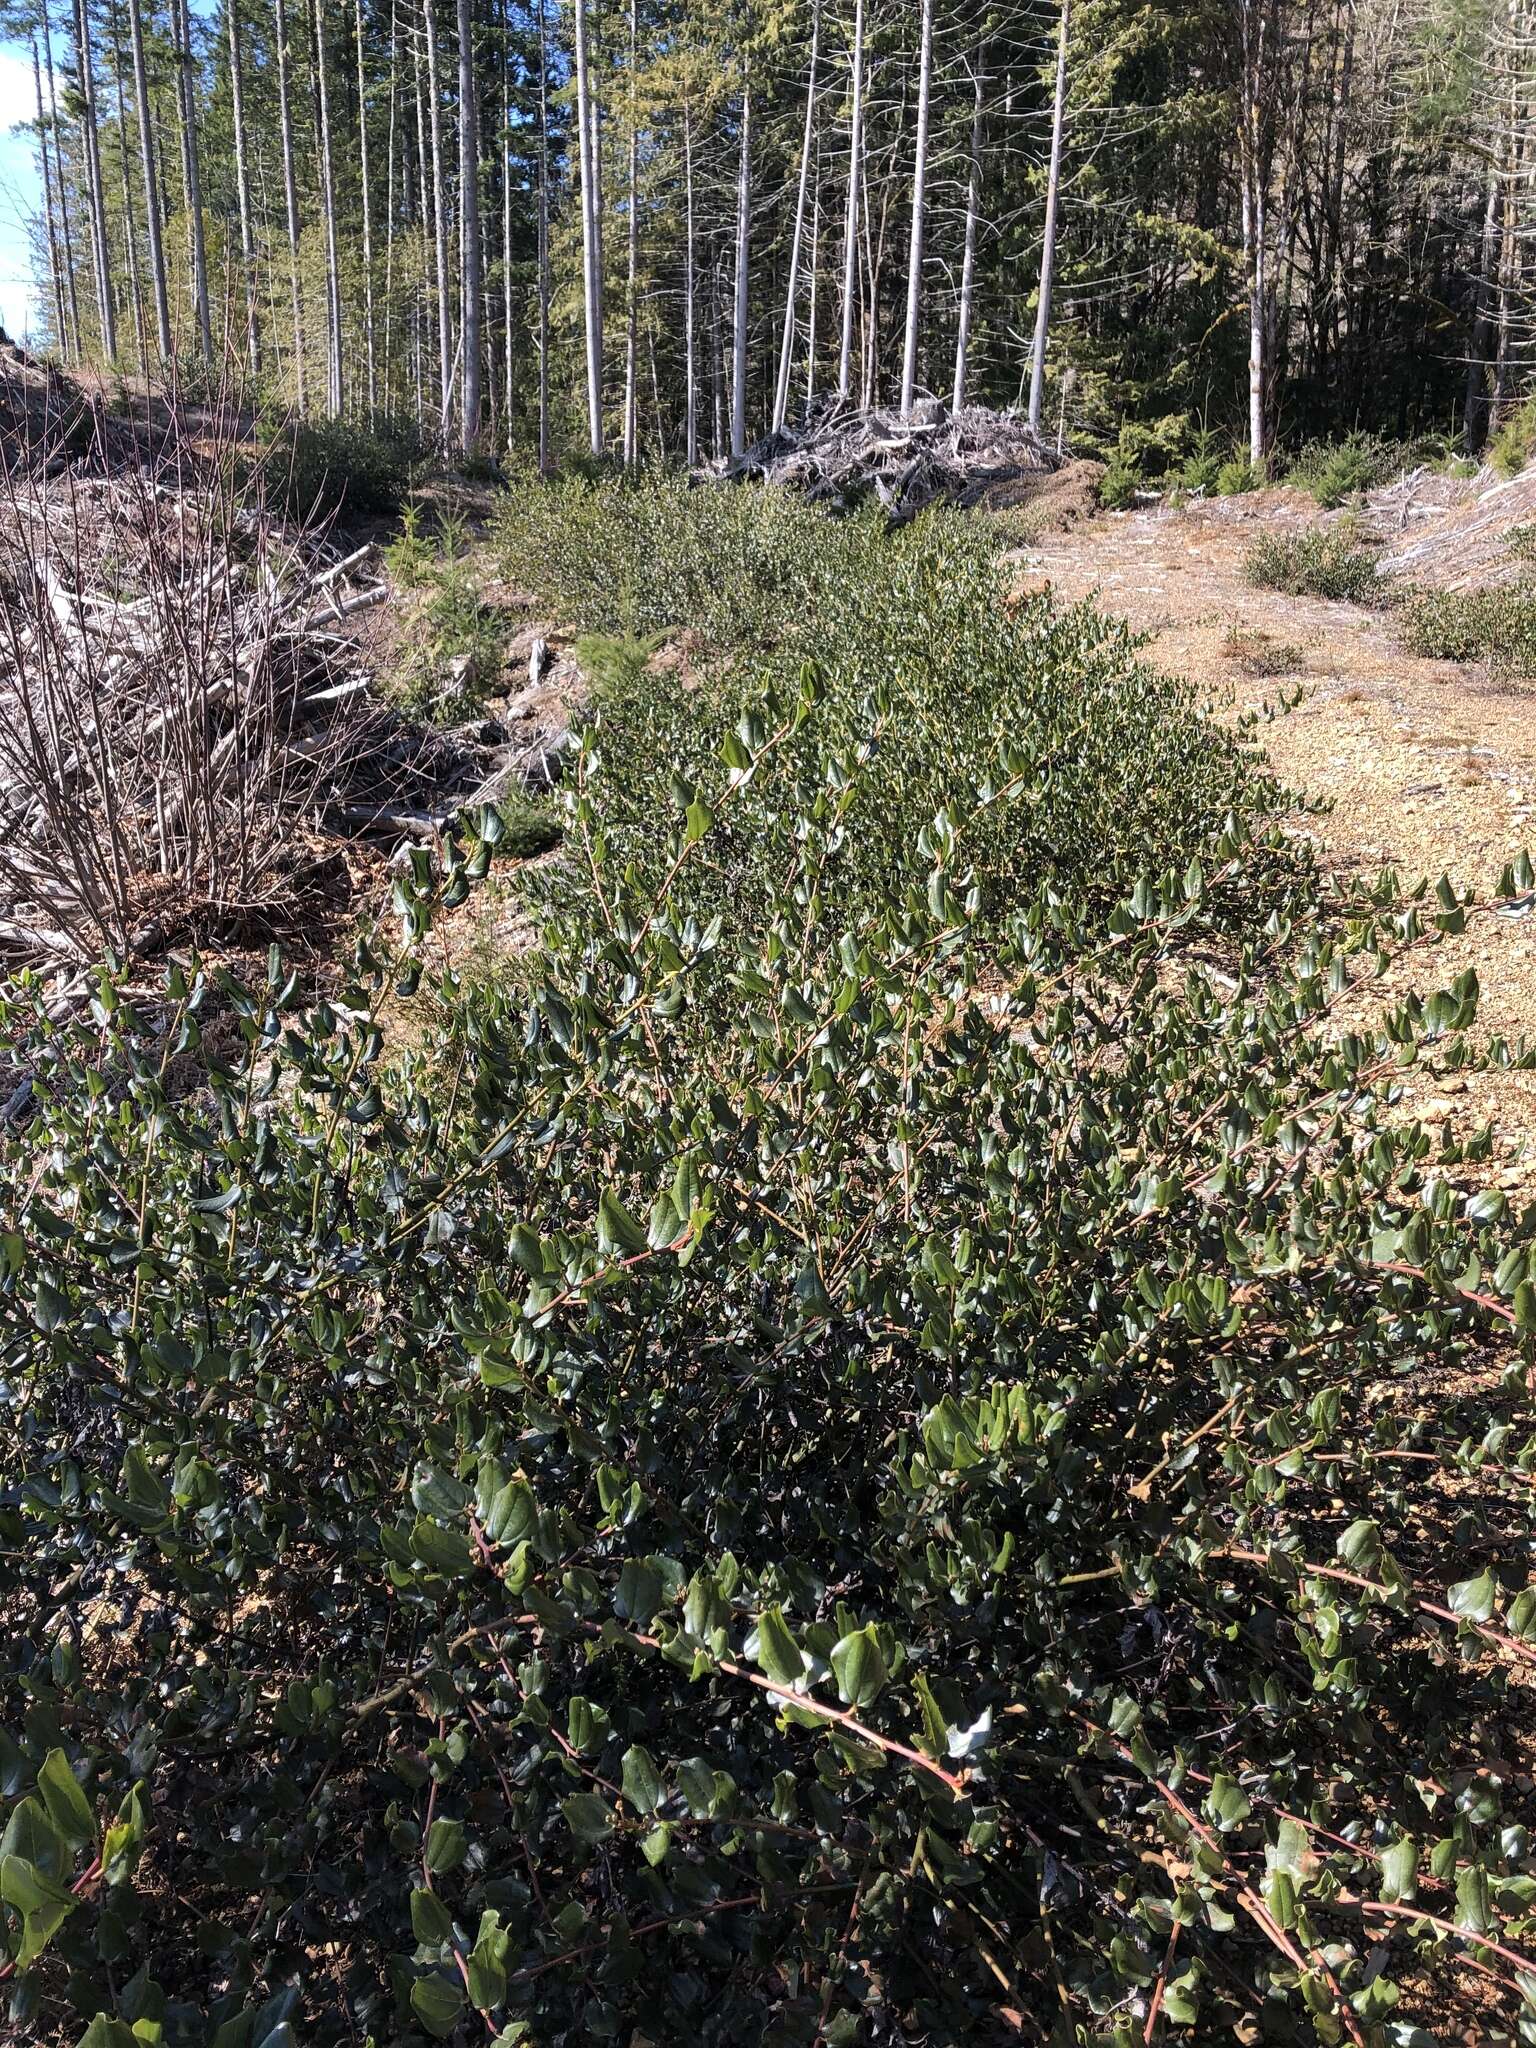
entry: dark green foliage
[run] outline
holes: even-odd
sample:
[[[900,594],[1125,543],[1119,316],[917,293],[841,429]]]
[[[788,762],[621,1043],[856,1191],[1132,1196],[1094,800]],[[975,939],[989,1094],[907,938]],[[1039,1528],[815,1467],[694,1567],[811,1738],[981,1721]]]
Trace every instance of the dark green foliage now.
[[[1400,611],[1399,628],[1404,645],[1418,655],[1464,662],[1488,659],[1496,674],[1520,677],[1536,675],[1536,586],[1523,582],[1475,592],[1419,591],[1409,598]]]
[[[337,1000],[306,1009],[280,960],[248,991],[193,968],[136,1004],[103,975],[89,1016],[63,1027],[6,1016],[38,1076],[35,1120],[1,1138],[0,1387],[10,1420],[0,1453],[0,1794],[15,2022],[30,2037],[180,2043],[505,2042],[1142,2043],[1154,1998],[1184,2040],[1403,2040],[1438,2020],[1459,1947],[1483,1963],[1483,2016],[1516,2014],[1529,1911],[1528,1807],[1498,1732],[1521,1725],[1536,1614],[1526,1547],[1535,1272],[1529,1223],[1460,1185],[1479,1148],[1439,1153],[1394,1095],[1407,1067],[1465,1068],[1475,977],[1342,1032],[1319,1028],[1387,963],[1475,915],[1451,889],[1407,898],[1394,880],[1325,907],[1264,842],[1236,756],[1085,614],[1006,613],[984,559],[947,523],[882,547],[819,624],[826,658],[765,656],[766,697],[727,664],[677,787],[655,780],[644,834],[625,783],[669,744],[605,709],[567,784],[567,888],[521,983],[445,989],[409,1050],[387,1057],[374,1016],[436,958],[431,909],[460,902],[490,861],[478,840],[400,874],[401,952],[361,943]],[[1412,1898],[1411,1946],[1377,1951]]]
[[[370,428],[355,422],[321,418],[301,420],[290,418],[265,432],[260,474],[268,497],[297,519],[336,515],[344,519],[395,512],[401,506],[415,468],[427,453],[417,430],[407,423]]]
[[[1221,496],[1243,495],[1257,488],[1261,477],[1243,454],[1223,463],[1217,472],[1215,482],[1216,493]]]
[[[497,843],[498,858],[530,859],[557,846],[563,837],[563,823],[560,813],[550,801],[516,796],[505,800],[500,808],[500,837]]]
[[[966,831],[982,915],[998,915],[1022,884],[1049,873],[1106,898],[1117,888],[1125,850],[1157,844],[1168,859],[1186,860],[1238,809],[1264,807],[1275,792],[1199,713],[1191,686],[1132,666],[1128,633],[1085,606],[1057,616],[1043,597],[1009,605],[1006,574],[985,524],[955,513],[925,518],[887,539],[875,519],[831,520],[787,494],[657,483],[645,487],[574,482],[536,489],[507,507],[501,530],[508,563],[536,564],[537,595],[574,625],[624,631],[624,604],[642,632],[689,605],[713,652],[694,689],[648,674],[636,659],[611,663],[600,692],[601,830],[611,856],[657,878],[666,861],[656,794],[705,783],[723,735],[771,692],[792,696],[808,663],[822,679],[818,719],[783,742],[780,774],[798,803],[829,805],[827,755],[840,759],[846,817],[835,880],[846,914],[874,913],[909,872],[913,846],[956,787],[992,775],[994,791]],[[725,823],[676,884],[693,914],[766,918],[783,877],[780,859],[756,824]],[[1009,762],[1019,734],[1051,759],[1051,801],[1026,794]],[[586,886],[563,870],[550,886]]]
[[[1116,455],[1112,457],[1099,483],[1098,492],[1100,502],[1105,508],[1115,510],[1126,509],[1133,503],[1142,479],[1135,467]]]
[[[1219,435],[1208,427],[1203,427],[1195,434],[1191,450],[1178,472],[1178,483],[1185,491],[1214,495],[1218,487],[1218,481],[1227,459],[1224,443]]]
[[[1304,447],[1288,469],[1286,480],[1296,487],[1307,491],[1323,509],[1336,509],[1350,498],[1384,481],[1404,464],[1402,447],[1362,435],[1354,435],[1339,443],[1314,442]]]
[[[1330,526],[1264,534],[1256,541],[1246,557],[1245,572],[1249,583],[1289,593],[1366,604],[1384,603],[1389,589],[1378,571],[1373,551],[1353,540],[1345,527]]]

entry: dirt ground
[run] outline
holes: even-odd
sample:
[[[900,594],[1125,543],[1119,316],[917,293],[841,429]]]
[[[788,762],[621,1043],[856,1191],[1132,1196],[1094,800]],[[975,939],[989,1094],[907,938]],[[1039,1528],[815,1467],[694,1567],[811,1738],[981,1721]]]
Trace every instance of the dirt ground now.
[[[1016,556],[1023,580],[1069,601],[1090,595],[1152,638],[1147,658],[1204,686],[1221,711],[1274,703],[1301,687],[1302,702],[1259,728],[1276,773],[1287,785],[1327,808],[1291,817],[1290,828],[1313,835],[1331,866],[1359,872],[1393,864],[1408,878],[1448,874],[1457,885],[1491,893],[1507,860],[1527,846],[1536,854],[1536,687],[1493,680],[1483,668],[1411,657],[1396,645],[1390,613],[1252,588],[1243,577],[1243,558],[1259,531],[1314,520],[1315,510],[1296,494],[1274,491],[1171,510],[1161,506],[1100,517],[1070,533],[1048,534]],[[1536,913],[1475,918],[1466,933],[1392,971],[1385,986],[1393,995],[1443,986],[1465,967],[1475,965],[1483,990],[1478,1029],[1513,1040],[1536,1035]],[[1536,1199],[1536,1074],[1503,1073],[1408,1086],[1403,1107],[1462,1136],[1486,1119],[1497,1133],[1493,1177],[1516,1197]],[[1234,634],[1281,665],[1275,675],[1252,677],[1234,655]]]

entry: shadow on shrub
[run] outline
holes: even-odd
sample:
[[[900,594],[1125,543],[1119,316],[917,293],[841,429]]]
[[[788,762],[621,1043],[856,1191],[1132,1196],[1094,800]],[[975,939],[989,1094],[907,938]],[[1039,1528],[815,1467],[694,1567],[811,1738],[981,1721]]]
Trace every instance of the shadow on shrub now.
[[[396,512],[403,502],[416,468],[428,452],[417,426],[409,422],[386,422],[375,428],[340,420],[289,420],[263,431],[261,471],[269,500],[293,517],[352,517]]]

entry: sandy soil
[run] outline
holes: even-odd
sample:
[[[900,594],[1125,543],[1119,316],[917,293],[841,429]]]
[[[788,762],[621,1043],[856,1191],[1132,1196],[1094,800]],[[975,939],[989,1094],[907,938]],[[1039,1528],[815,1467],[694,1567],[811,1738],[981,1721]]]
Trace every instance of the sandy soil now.
[[[1302,687],[1302,702],[1260,729],[1278,776],[1326,808],[1288,821],[1316,837],[1331,865],[1360,871],[1395,865],[1411,878],[1447,872],[1458,885],[1490,893],[1505,862],[1524,846],[1536,850],[1536,688],[1494,681],[1482,668],[1410,657],[1396,646],[1390,614],[1251,588],[1243,578],[1243,557],[1258,531],[1317,517],[1305,499],[1276,491],[1170,511],[1162,507],[1101,517],[1070,534],[1048,535],[1016,556],[1023,580],[1070,600],[1089,595],[1151,637],[1149,659],[1198,681],[1223,710],[1259,705]],[[1475,964],[1483,990],[1479,1029],[1511,1039],[1536,1034],[1536,915],[1475,919],[1467,932],[1388,977],[1389,991],[1440,986]],[[1486,1118],[1498,1133],[1493,1178],[1536,1198],[1536,1074],[1497,1074],[1409,1090],[1409,1104],[1428,1120],[1464,1133]],[[1295,648],[1282,673],[1261,679],[1246,675],[1232,650],[1233,630],[1266,649]]]

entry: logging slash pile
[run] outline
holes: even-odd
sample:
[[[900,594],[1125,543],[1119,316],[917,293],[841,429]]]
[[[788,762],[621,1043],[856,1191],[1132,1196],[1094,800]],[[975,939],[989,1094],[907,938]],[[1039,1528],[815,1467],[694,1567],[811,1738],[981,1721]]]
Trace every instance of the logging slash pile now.
[[[907,417],[896,411],[857,408],[834,394],[812,406],[800,424],[778,428],[734,458],[722,458],[703,473],[718,480],[761,480],[797,490],[813,501],[847,510],[873,496],[897,524],[937,501],[974,506],[1023,478],[1048,475],[1063,459],[1045,445],[1021,415],[974,405],[952,411],[936,398],[918,402]]]
[[[165,463],[103,475],[54,464],[10,467],[0,485],[0,970],[76,971],[106,950],[125,958],[155,952],[178,936],[262,935],[290,924],[319,870],[335,863],[338,839],[360,835],[390,841],[440,830],[496,769],[501,755],[480,725],[445,734],[414,723],[376,693],[354,622],[390,594],[370,547],[345,552],[324,536],[275,521],[216,464],[190,474]]]

